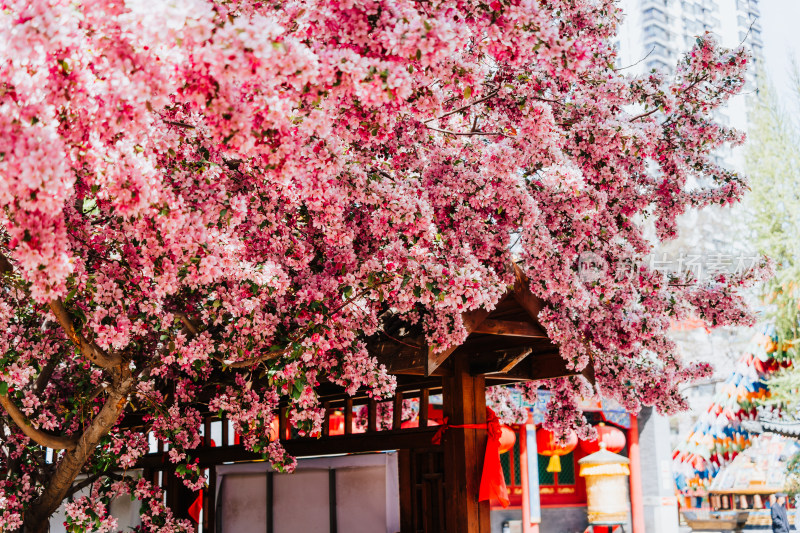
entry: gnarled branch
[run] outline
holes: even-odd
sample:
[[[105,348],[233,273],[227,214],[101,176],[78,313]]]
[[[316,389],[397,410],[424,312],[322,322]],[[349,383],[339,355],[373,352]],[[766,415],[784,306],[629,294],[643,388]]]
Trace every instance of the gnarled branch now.
[[[285,349],[273,352],[272,352],[240,361],[231,360],[227,360],[215,355],[211,355],[214,359],[228,367],[233,368],[244,368],[252,366],[258,363],[277,358],[288,353],[289,349]]]
[[[497,95],[500,89],[495,89],[487,95],[473,102],[468,104],[446,113],[438,117],[430,118],[422,123],[427,124],[435,120],[439,120],[460,112],[490,99]]]
[[[60,356],[57,354],[53,354],[42,369],[34,384],[33,391],[39,396],[47,386],[54,371],[60,360]]]
[[[35,429],[25,415],[11,400],[7,395],[0,395],[0,403],[20,430],[28,437],[41,446],[58,450],[62,449],[71,450],[75,449],[77,445],[76,439],[50,434],[41,430]]]
[[[509,137],[502,132],[471,131],[467,132],[455,132],[434,127],[426,125],[427,128],[434,131],[455,136],[483,136],[481,135],[490,136],[498,136]]]
[[[128,402],[128,396],[135,386],[136,380],[127,369],[123,369],[119,385],[110,389],[108,396],[103,406],[77,441],[77,445],[72,449],[66,452],[45,489],[26,514],[25,519],[26,530],[38,531],[64,499],[75,479],[94,452],[101,438],[107,434],[114,427]]]
[[[59,323],[69,338],[81,351],[82,355],[98,366],[105,369],[110,369],[118,367],[122,362],[122,358],[117,355],[114,356],[106,354],[97,344],[86,339],[83,335],[76,331],[72,318],[66,309],[61,299],[54,299],[48,305]],[[0,275],[9,275],[13,273],[13,266],[4,255],[0,251]]]
[[[122,360],[120,356],[113,356],[108,354],[95,343],[88,340],[80,333],[76,331],[73,320],[59,298],[48,303],[50,308],[62,328],[73,343],[80,349],[82,354],[93,363],[103,368],[108,369],[117,367],[121,364]]]

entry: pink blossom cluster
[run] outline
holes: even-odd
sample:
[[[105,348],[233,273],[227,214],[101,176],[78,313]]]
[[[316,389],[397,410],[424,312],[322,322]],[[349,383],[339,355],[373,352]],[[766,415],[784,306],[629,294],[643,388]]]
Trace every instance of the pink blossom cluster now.
[[[110,434],[111,442],[109,453],[116,458],[117,465],[124,469],[132,468],[136,465],[137,459],[148,452],[149,446],[147,438],[143,433],[125,430],[117,433]]]
[[[201,411],[210,408],[230,416],[246,447],[289,469],[294,461],[266,435],[279,399],[289,402],[291,422],[302,435],[318,434],[323,416],[317,387],[331,383],[381,399],[392,394],[396,381],[366,348],[387,310],[421,330],[429,346],[441,351],[466,339],[462,312],[494,307],[513,281],[513,261],[529,276],[532,293],[546,303],[538,318],[572,369],[594,365],[597,384],[592,392],[569,380],[555,383],[550,427],[581,426],[575,395],[599,392],[636,411],[643,403],[667,412],[684,407],[678,385],[707,374],[708,367],[681,362],[667,336],[669,321],[694,314],[713,326],[747,323],[752,319],[737,290],[756,279],[731,278],[700,285],[642,267],[635,277],[620,275],[652,251],[642,220],[654,221],[660,239],[674,237],[677,217],[689,209],[737,202],[746,188],[745,178],[714,163],[713,150],[742,142],[742,135],[714,121],[714,113],[742,87],[747,51],[723,49],[707,34],[679,64],[676,75],[631,76],[615,67],[614,34],[621,15],[613,0],[369,1],[330,0],[137,2],[46,0],[0,0],[0,207],[0,393],[18,406],[31,430],[97,445],[84,470],[95,471],[110,458],[117,467],[130,466],[145,448],[138,437],[120,445],[130,424],[151,424],[195,489],[201,483],[190,453],[200,442]],[[32,459],[39,449],[5,413],[6,441],[27,444],[19,453]],[[57,452],[53,469],[40,469],[31,493],[43,495],[53,474],[73,467]],[[157,504],[147,529],[183,530]],[[37,498],[22,504],[28,518],[53,511]],[[99,436],[92,429],[112,407],[121,411]],[[7,492],[20,484],[21,467],[14,461]],[[588,256],[600,267],[588,273],[581,266]],[[0,527],[10,528],[16,509]]]
[[[528,418],[528,411],[523,402],[521,396],[516,398],[515,393],[518,393],[518,387],[500,386],[494,386],[486,388],[486,403],[495,413],[500,421],[504,424],[523,424],[527,422]],[[535,388],[526,388],[526,391],[533,391]]]
[[[65,525],[68,532],[93,531],[99,533],[103,533],[117,529],[117,520],[109,514],[106,504],[96,498],[91,498],[88,496],[83,496],[65,505],[66,518]]]
[[[394,417],[394,401],[386,401],[376,403],[376,429],[379,431],[393,429]],[[353,410],[353,428],[356,433],[366,431],[369,423],[369,406],[361,406]],[[419,414],[419,399],[404,399],[401,406],[401,422],[411,421],[418,418]]]
[[[142,478],[134,479],[126,478],[111,485],[109,492],[115,496],[130,494],[142,503],[141,516],[142,524],[133,529],[138,533],[194,533],[194,528],[189,520],[177,519],[171,510],[164,503],[164,492],[160,487]]]

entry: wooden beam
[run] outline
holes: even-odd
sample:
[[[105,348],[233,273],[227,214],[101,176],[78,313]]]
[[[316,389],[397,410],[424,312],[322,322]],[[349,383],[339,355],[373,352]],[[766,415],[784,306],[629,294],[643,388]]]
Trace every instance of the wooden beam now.
[[[432,439],[438,430],[438,425],[425,428],[413,428],[381,431],[371,434],[360,434],[332,436],[327,438],[300,438],[280,441],[287,452],[294,456],[299,457],[347,453],[356,453],[403,449],[433,448]],[[198,459],[200,467],[204,468],[213,465],[218,465],[228,462],[262,460],[262,454],[250,452],[241,445],[214,447],[202,447],[191,450],[192,457]],[[166,459],[165,452],[144,455],[138,459],[136,468],[151,468],[156,471],[175,467]]]
[[[375,432],[377,429],[377,401],[371,397],[368,404],[368,417],[367,432]]]
[[[351,435],[353,432],[353,402],[352,398],[345,398],[344,415],[344,435]]]
[[[460,347],[458,346],[453,346],[441,352],[437,352],[431,347],[428,348],[428,353],[425,371],[425,376],[431,376],[452,353]]]
[[[538,354],[527,357],[507,371],[488,373],[486,378],[505,379],[516,381],[524,381],[545,380],[579,375],[583,374],[567,368],[567,363],[556,351],[544,354]],[[474,370],[480,370],[479,367]]]
[[[536,338],[548,338],[545,332],[536,325],[530,322],[487,319],[472,331],[472,333],[488,334],[506,336],[514,336]]]
[[[538,324],[538,316],[544,305],[542,300],[533,295],[530,289],[529,281],[518,265],[514,264],[515,281],[513,295],[514,300],[525,310],[534,321]]]
[[[588,382],[593,386],[596,384],[595,369],[594,371],[593,361],[590,361],[581,373]]]
[[[489,311],[483,308],[473,310],[461,314],[461,316],[464,326],[468,333],[472,332],[489,316]]]
[[[478,327],[486,320],[490,312],[482,307],[468,312],[462,313],[461,317],[465,328],[468,334],[472,333]],[[427,361],[425,375],[430,376],[459,346],[453,346],[441,352],[437,352],[431,347],[428,348]]]
[[[470,371],[471,375],[488,375],[500,373],[506,373],[510,371],[532,353],[532,348],[520,348],[504,351],[496,354],[496,356],[488,360],[475,360],[470,363]]]
[[[423,428],[428,426],[429,398],[430,391],[427,388],[420,391],[419,406],[419,422],[418,427]]]
[[[384,350],[376,353],[370,347],[370,353],[376,356],[379,363],[385,365],[389,373],[395,375],[401,374],[412,375],[441,376],[449,373],[449,369],[438,365],[431,373],[426,373],[428,360],[428,348],[418,348],[411,346],[400,346],[399,349],[395,346],[394,351]]]
[[[393,401],[392,424],[392,429],[397,430],[401,429],[402,421],[403,393],[399,391],[396,391]]]

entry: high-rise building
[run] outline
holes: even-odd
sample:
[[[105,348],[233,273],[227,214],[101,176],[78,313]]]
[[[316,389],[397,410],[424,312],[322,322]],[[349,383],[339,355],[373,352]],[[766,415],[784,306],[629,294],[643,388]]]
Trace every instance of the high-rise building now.
[[[621,0],[620,4],[625,14],[625,18],[619,34],[619,64],[635,73],[645,73],[655,69],[663,71],[674,71],[677,62],[695,43],[698,36],[710,31],[725,47],[747,46],[752,55],[752,61],[743,95],[733,100],[728,110],[721,112],[721,118],[727,123],[742,129],[747,128],[747,96],[755,93],[755,76],[763,61],[763,46],[759,6],[759,0]]]

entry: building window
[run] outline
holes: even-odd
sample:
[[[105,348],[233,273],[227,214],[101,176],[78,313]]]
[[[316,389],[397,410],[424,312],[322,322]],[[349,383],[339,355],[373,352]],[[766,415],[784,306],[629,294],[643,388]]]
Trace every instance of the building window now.
[[[651,48],[652,54],[666,58],[670,58],[670,51],[663,45],[658,43],[654,43]]]
[[[662,27],[654,25],[646,26],[644,33],[645,39],[656,39],[669,41],[670,37],[670,33]]]
[[[658,8],[653,7],[646,10],[643,13],[645,21],[653,20],[665,23],[668,23],[668,18],[663,11]]]

